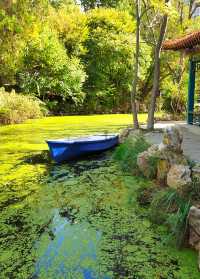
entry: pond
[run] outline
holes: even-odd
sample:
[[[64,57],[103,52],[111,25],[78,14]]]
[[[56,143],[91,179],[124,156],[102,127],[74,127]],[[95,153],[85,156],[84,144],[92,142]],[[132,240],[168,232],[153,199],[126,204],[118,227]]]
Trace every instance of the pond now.
[[[189,250],[179,251],[172,247],[163,245],[163,240],[166,236],[166,228],[153,226],[148,219],[144,209],[140,208],[136,199],[137,189],[151,182],[124,173],[112,158],[112,152],[90,157],[79,161],[61,165],[54,164],[49,160],[45,139],[58,137],[100,133],[107,131],[114,132],[131,123],[132,119],[130,115],[106,115],[102,116],[92,116],[52,117],[40,120],[29,121],[24,124],[0,127],[0,205],[1,209],[0,228],[0,266],[1,278],[57,278],[103,278],[135,278],[139,279],[170,278],[188,278],[195,279],[200,277],[196,265],[196,254]],[[141,116],[143,120],[145,116]]]

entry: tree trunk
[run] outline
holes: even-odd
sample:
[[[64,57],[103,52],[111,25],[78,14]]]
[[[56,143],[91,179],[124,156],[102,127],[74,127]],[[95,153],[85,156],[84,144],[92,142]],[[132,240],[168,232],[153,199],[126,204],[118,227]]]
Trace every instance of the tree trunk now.
[[[139,68],[140,42],[140,12],[141,14],[140,0],[136,0],[136,23],[137,21],[136,28],[136,44],[135,55],[134,76],[132,84],[131,99],[131,103],[133,118],[133,123],[134,129],[138,129],[139,127],[138,117],[137,113],[136,98],[137,91],[138,77]]]
[[[165,14],[162,19],[162,23],[161,26],[158,40],[155,47],[154,60],[154,68],[153,87],[151,97],[149,110],[148,112],[148,116],[147,129],[148,129],[152,130],[154,127],[154,115],[156,107],[156,99],[159,94],[160,76],[160,59],[161,49],[164,38],[166,32],[168,20],[168,16],[169,15]]]

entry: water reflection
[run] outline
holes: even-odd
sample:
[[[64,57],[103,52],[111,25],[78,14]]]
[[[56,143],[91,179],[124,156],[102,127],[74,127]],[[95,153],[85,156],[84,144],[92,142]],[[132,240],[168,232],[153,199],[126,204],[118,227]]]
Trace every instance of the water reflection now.
[[[80,278],[91,279],[102,278],[107,279],[107,276],[100,277],[98,269],[97,259],[96,255],[101,236],[101,233],[92,228],[88,223],[75,223],[73,224],[66,218],[61,217],[58,210],[56,209],[54,217],[48,231],[45,232],[37,245],[38,260],[36,264],[35,278],[64,278],[74,278],[72,279]]]

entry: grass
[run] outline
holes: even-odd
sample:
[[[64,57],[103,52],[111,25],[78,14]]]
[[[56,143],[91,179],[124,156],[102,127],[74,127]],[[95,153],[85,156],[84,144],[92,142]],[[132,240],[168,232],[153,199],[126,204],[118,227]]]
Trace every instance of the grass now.
[[[146,150],[147,150],[150,145],[146,142],[145,138],[141,136],[138,136],[134,138],[128,138],[122,145],[118,146],[114,154],[113,158],[119,162],[121,167],[123,170],[136,175],[136,174],[140,173],[139,172],[137,164],[137,159],[138,155]]]

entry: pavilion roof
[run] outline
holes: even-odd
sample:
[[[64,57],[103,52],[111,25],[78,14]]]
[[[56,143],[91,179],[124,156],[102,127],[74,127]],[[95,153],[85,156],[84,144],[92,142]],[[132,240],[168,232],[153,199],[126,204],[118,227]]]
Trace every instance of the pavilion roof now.
[[[168,40],[164,41],[162,48],[164,50],[182,50],[191,49],[199,45],[200,45],[200,31],[196,31],[184,36],[181,38]]]

